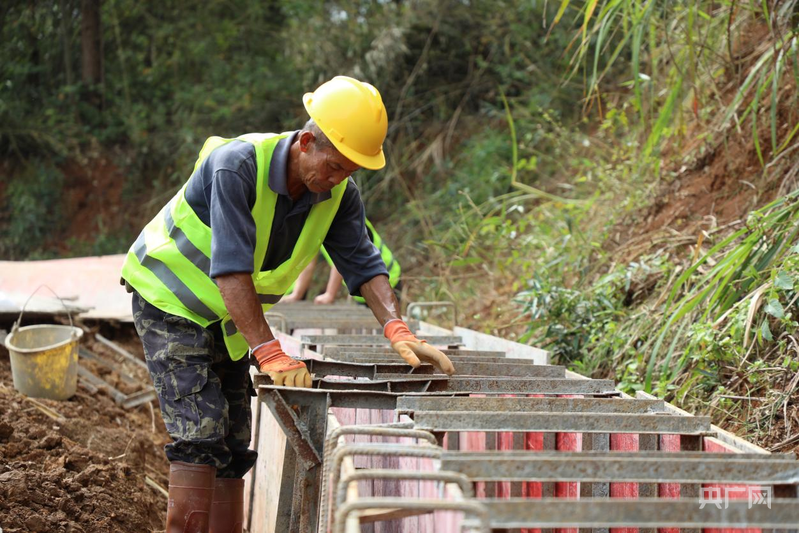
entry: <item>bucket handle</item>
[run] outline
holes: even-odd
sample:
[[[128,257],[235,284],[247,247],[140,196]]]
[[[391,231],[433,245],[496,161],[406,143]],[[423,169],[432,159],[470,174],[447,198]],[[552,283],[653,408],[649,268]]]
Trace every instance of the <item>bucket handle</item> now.
[[[68,315],[71,329],[71,335],[73,339],[76,337],[73,320],[69,309],[66,305],[61,297],[50,287],[47,285],[43,284],[40,285],[32,292],[23,305],[19,316],[12,326],[11,333],[15,333],[19,328],[24,313],[28,304],[34,295],[43,287],[48,289],[61,303]]]

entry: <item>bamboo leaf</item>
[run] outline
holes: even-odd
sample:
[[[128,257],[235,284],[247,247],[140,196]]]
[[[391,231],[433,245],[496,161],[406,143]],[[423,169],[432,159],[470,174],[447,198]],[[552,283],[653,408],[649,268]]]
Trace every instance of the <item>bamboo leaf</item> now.
[[[784,48],[779,54],[776,62],[775,69],[772,79],[771,110],[770,114],[771,126],[772,151],[775,155],[777,151],[777,112],[779,85],[782,74],[782,69],[784,58]]]
[[[765,72],[761,75],[752,104],[752,129],[753,143],[759,160],[762,167],[766,167],[759,142],[758,129],[758,110],[760,97],[765,84],[763,80]]]
[[[650,355],[645,376],[644,391],[651,392],[651,383],[656,361],[656,356],[664,339],[667,330],[663,328],[658,336],[654,346]]]
[[[676,103],[682,91],[683,81],[681,74],[673,86],[668,98],[661,111],[651,133],[650,134],[645,145],[643,154],[644,158],[648,157],[658,145],[665,130],[670,121]]]
[[[735,114],[755,80],[766,63],[770,60],[774,53],[774,49],[771,48],[766,51],[752,68],[734,98],[732,103],[728,107],[727,111],[722,119],[721,124],[726,124],[732,117]]]
[[[666,376],[666,382],[671,383],[674,379],[679,371],[679,368],[671,369],[671,361],[678,345],[678,342],[682,337],[684,330],[687,325],[687,321],[682,323],[674,336],[661,366],[661,376]]]
[[[643,114],[643,99],[640,84],[640,51],[643,38],[643,34],[648,25],[654,2],[649,2],[644,10],[640,21],[638,21],[633,32],[632,55],[632,64],[634,91],[635,98],[633,100],[634,105],[641,116],[642,123],[646,120]]]
[[[799,130],[799,122],[797,122],[797,123],[786,139],[776,152],[779,153],[783,151],[789,144],[792,139]]]
[[[693,273],[711,257],[724,247],[747,232],[749,228],[742,228],[711,248],[705,255],[696,262],[679,277],[675,283],[671,291],[665,307],[669,309],[672,302],[683,285],[693,274]]]
[[[570,5],[570,0],[562,0],[559,8],[553,21],[549,31],[551,32],[552,28],[560,21],[564,14],[566,9]]]
[[[584,47],[586,42],[587,36],[587,30],[588,24],[598,3],[598,0],[589,0],[589,1],[586,7],[582,29],[582,43]]]

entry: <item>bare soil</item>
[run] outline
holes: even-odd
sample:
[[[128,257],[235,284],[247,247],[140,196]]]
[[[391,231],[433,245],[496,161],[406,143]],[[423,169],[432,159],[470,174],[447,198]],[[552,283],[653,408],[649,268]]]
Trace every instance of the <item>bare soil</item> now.
[[[612,237],[614,251],[620,253],[620,260],[631,261],[643,254],[667,247],[671,250],[695,246],[701,231],[721,230],[722,237],[743,224],[748,214],[796,187],[796,158],[787,153],[774,159],[771,138],[771,122],[765,104],[761,103],[757,129],[762,159],[769,164],[764,168],[753,139],[751,117],[738,128],[731,127],[724,131],[716,131],[715,116],[704,120],[697,115],[687,125],[685,134],[667,143],[662,160],[668,161],[663,180],[652,204],[622,221]],[[723,81],[719,87],[721,100],[727,105],[732,102],[744,78],[759,56],[764,42],[769,41],[769,28],[761,22],[753,22],[735,45],[732,53],[737,66],[728,68]],[[795,97],[796,91],[795,81],[787,76],[779,92],[776,119],[778,139],[784,139],[799,118]],[[684,154],[695,154],[690,162],[680,162]],[[739,109],[744,110],[751,101],[751,94]]]
[[[75,396],[67,401],[31,400],[14,390],[8,352],[0,347],[0,527],[4,533],[27,532],[129,532],[162,531],[166,508],[166,497],[145,479],[167,488],[168,464],[161,448],[168,440],[156,402],[127,410],[118,406],[103,387],[93,394],[80,385]],[[127,394],[141,388],[124,382],[117,371],[110,371],[101,365],[81,360],[81,364]],[[110,363],[119,365],[120,370],[140,381],[143,371],[136,375],[136,365],[122,364],[88,334],[83,345]],[[45,413],[42,405],[58,413],[55,418]]]

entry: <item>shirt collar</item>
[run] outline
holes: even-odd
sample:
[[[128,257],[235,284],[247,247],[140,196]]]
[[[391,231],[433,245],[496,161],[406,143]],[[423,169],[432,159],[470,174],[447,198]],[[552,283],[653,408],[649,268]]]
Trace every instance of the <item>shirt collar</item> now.
[[[290,197],[287,184],[288,179],[287,172],[289,155],[291,146],[295,141],[299,130],[290,133],[287,137],[279,140],[273,152],[269,168],[268,184],[270,189],[276,193],[283,196]],[[311,205],[330,199],[332,195],[331,191],[316,193],[306,191],[298,202],[309,196],[308,201]]]

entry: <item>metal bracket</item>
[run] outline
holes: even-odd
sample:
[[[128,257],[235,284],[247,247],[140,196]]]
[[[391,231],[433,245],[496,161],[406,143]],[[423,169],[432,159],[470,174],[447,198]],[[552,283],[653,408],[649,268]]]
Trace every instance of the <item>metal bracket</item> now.
[[[290,444],[307,469],[322,463],[322,443],[316,442],[312,439],[310,429],[305,420],[301,420],[297,413],[285,400],[278,390],[261,389],[262,397],[284,432]],[[323,401],[327,404],[327,398],[322,396]],[[326,416],[327,409],[323,409]]]

